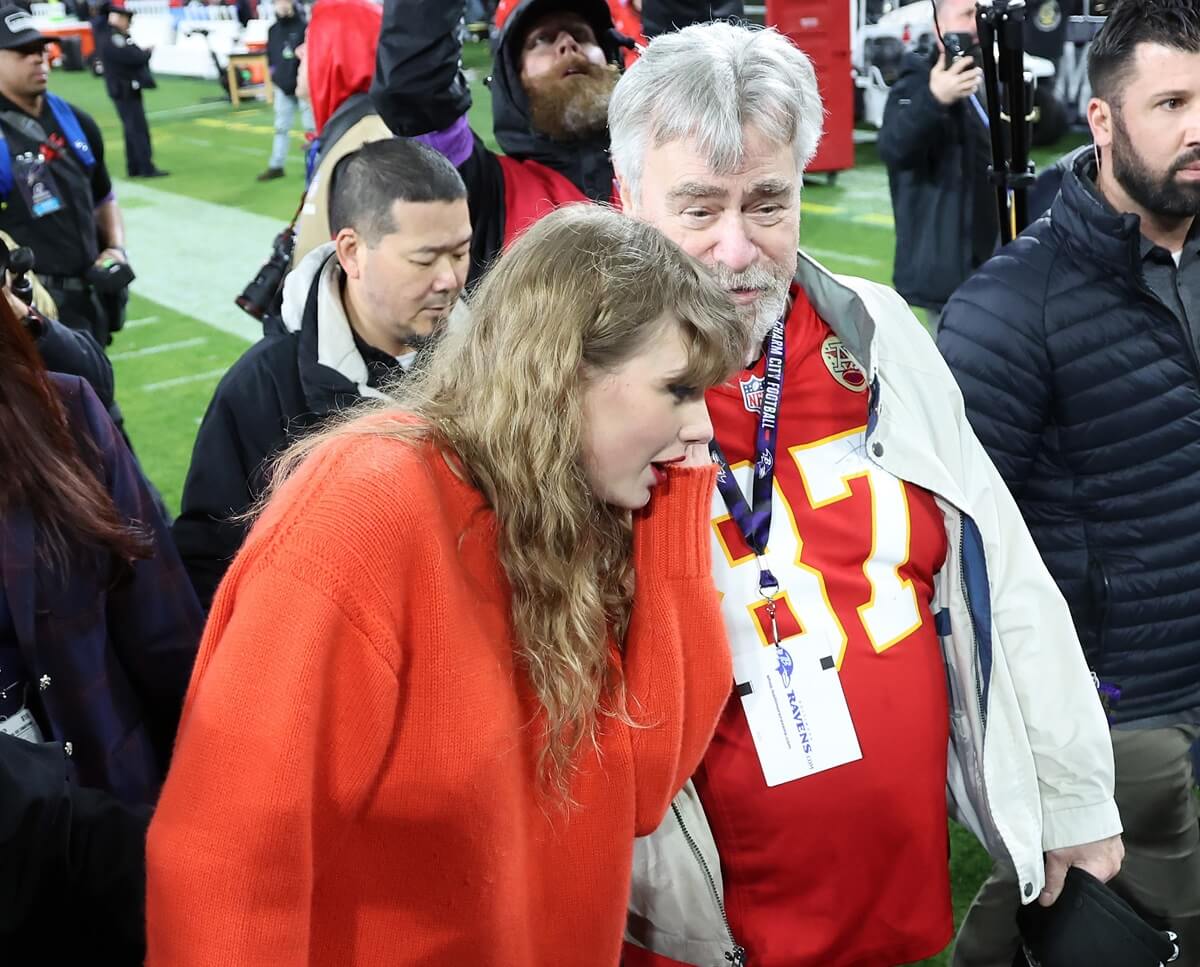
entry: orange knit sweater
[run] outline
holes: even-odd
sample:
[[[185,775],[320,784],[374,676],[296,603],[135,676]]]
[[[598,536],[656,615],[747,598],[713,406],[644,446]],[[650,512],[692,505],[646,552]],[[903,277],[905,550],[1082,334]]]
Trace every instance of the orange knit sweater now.
[[[598,755],[589,748],[571,794],[578,805],[567,812],[536,790],[537,706],[515,659],[509,588],[497,557],[495,520],[478,492],[455,476],[430,446],[357,435],[324,447],[290,480],[252,532],[216,597],[187,698],[174,759],[148,839],[148,964],[165,967],[472,965],[519,967],[618,964],[635,837],[655,830],[674,795],[699,763],[731,684],[730,660],[709,565],[708,521],[714,471],[676,470],[635,521],[634,556],[638,587],[622,663],[639,730],[603,718]]]

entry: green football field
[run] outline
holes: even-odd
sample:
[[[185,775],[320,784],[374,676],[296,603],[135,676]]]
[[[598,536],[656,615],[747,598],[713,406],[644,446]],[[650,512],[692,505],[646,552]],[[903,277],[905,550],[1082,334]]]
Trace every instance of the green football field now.
[[[226,102],[216,81],[165,78],[145,97],[157,164],[172,177],[149,181],[125,180],[121,127],[101,81],[88,74],[55,72],[51,89],[94,115],[105,137],[107,158],[127,224],[129,257],[137,273],[126,324],[109,349],[116,375],[117,393],[138,457],[174,513],[177,509],[195,433],[219,377],[259,334],[259,325],[235,307],[233,301],[269,254],[271,241],[297,208],[303,188],[302,134],[296,129],[284,179],[258,184],[254,176],[266,166],[272,135],[272,110],[254,101],[235,110]],[[841,173],[832,185],[819,175],[804,190],[801,246],[833,270],[890,283],[893,253],[892,219],[886,175],[872,144],[860,144],[855,169]],[[951,826],[951,849],[956,919],[960,917],[988,867],[988,860],[969,833]],[[476,130],[490,139],[490,98],[481,81],[487,70],[486,54],[475,46],[463,58],[476,75],[473,120]],[[1038,153],[1039,164],[1058,156],[1069,144]],[[923,963],[948,964],[947,954]],[[834,875],[827,871],[804,871],[803,875]],[[880,814],[886,814],[890,804],[879,802]]]

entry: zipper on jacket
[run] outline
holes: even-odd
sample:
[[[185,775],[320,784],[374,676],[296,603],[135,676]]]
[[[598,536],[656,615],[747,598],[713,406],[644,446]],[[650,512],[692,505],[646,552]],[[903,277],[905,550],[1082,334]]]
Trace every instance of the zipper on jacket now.
[[[959,566],[960,586],[970,620],[970,637],[972,649],[976,698],[980,719],[986,731],[986,716],[983,700],[983,692],[978,641],[976,635],[974,617],[965,575],[965,526],[960,518],[959,525]]]
[[[981,722],[986,735],[987,720],[984,707],[981,668],[978,640],[976,634],[973,610],[965,576],[965,525],[963,521],[963,513],[960,509],[959,532],[959,567],[960,585],[969,616],[971,626],[970,633],[975,673],[976,697]],[[1004,851],[1013,859],[1012,851],[1008,847],[996,823],[988,797],[984,772],[983,748],[981,743],[979,758],[981,805],[988,815],[979,817],[981,821],[986,821],[991,827]]]
[[[725,960],[736,967],[746,967],[746,950],[736,942],[727,915],[725,907],[710,869],[704,858],[700,849],[687,828],[677,804],[672,802],[671,807],[690,850],[700,866],[712,896],[715,901],[721,916],[725,930],[733,949],[724,953]]]
[[[1187,352],[1188,358],[1192,365],[1193,374],[1200,384],[1200,358],[1190,332],[1189,323],[1185,320],[1180,320],[1170,308],[1166,306],[1153,290],[1143,282],[1139,270],[1137,282],[1137,288],[1144,295],[1150,298],[1153,303],[1164,310],[1171,318],[1172,324],[1180,329]]]

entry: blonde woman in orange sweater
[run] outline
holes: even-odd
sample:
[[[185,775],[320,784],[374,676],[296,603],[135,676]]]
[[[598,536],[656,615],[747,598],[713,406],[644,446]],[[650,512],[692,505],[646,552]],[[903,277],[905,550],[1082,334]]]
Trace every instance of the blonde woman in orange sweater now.
[[[634,836],[652,832],[700,759],[730,689],[731,671],[709,560],[708,516],[715,472],[705,453],[711,430],[702,395],[744,361],[745,335],[727,298],[694,262],[653,229],[600,207],[562,208],[539,222],[502,257],[472,300],[473,327],[398,391],[397,399],[301,443],[283,460],[273,495],[217,594],[187,700],[175,756],[148,840],[148,964],[175,967],[467,965],[617,965],[628,894]]]

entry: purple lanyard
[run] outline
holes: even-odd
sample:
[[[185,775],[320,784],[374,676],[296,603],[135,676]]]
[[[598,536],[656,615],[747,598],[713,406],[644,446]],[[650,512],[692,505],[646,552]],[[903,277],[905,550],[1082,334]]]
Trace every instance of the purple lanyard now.
[[[746,500],[716,439],[710,441],[710,453],[718,466],[717,487],[731,516],[747,543],[760,561],[760,588],[768,598],[780,587],[770,570],[761,566],[761,559],[767,548],[771,525],[773,497],[773,484],[779,413],[783,387],[785,352],[785,324],[781,318],[775,324],[765,343],[764,393],[756,439],[756,460],[752,488],[752,507]]]

